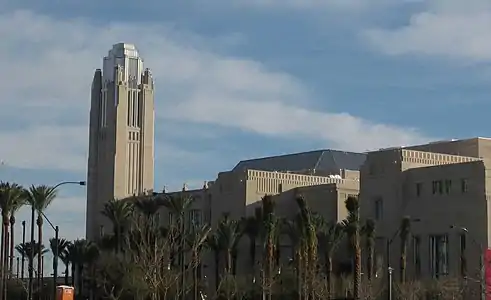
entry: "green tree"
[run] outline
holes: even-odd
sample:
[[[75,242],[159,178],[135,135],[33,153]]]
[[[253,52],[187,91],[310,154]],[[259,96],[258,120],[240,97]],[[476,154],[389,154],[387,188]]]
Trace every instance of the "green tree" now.
[[[375,237],[376,229],[375,222],[371,219],[367,219],[362,229],[362,233],[365,238],[365,244],[367,252],[367,277],[370,282],[373,277],[374,271],[374,267],[375,243],[376,235]]]
[[[349,196],[345,202],[346,207],[348,214],[347,219],[343,222],[349,239],[350,247],[352,251],[353,255],[353,296],[354,300],[360,300],[361,268],[361,258],[360,235],[360,223],[359,206],[359,202],[358,197],[353,196]]]
[[[407,250],[410,233],[411,227],[411,221],[409,217],[404,217],[401,222],[400,226],[399,235],[401,245],[400,266],[400,280],[403,285],[406,281],[407,258]]]
[[[110,220],[112,224],[113,234],[115,240],[116,248],[116,252],[119,252],[123,250],[123,244],[124,236],[129,228],[133,214],[134,208],[133,203],[127,199],[115,200],[117,199],[112,199],[105,203],[101,213]]]
[[[329,290],[328,293],[330,299],[332,292],[332,283],[333,261],[333,256],[339,245],[344,238],[345,237],[345,233],[343,225],[338,223],[332,222],[327,222],[322,225],[319,231],[319,242],[324,252],[325,267],[326,277],[326,283]]]
[[[47,208],[57,196],[57,192],[55,188],[49,186],[43,185],[36,186],[32,185],[26,194],[26,199],[27,203],[31,206],[31,241],[33,241],[34,235],[34,224],[35,212],[37,212],[37,218],[36,222],[38,229],[38,237],[39,241],[38,245],[40,248],[43,244],[42,243],[43,236],[42,234],[43,222],[43,216],[44,212]],[[41,255],[38,255],[37,260],[37,280],[38,286],[41,286],[41,280],[43,272],[42,267],[42,259]],[[30,281],[32,284],[32,275],[33,267],[32,264],[29,268],[29,273]],[[37,252],[41,253],[43,249],[39,248]],[[31,264],[33,263],[31,260]]]

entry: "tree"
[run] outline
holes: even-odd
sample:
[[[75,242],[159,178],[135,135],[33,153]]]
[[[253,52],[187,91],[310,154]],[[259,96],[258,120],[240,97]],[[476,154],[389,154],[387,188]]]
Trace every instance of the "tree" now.
[[[371,281],[374,273],[374,260],[375,238],[376,240],[375,233],[376,229],[375,224],[375,222],[371,219],[367,219],[362,229],[362,232],[365,237],[365,241],[367,253],[367,275],[368,281]]]
[[[300,196],[296,198],[296,201],[300,211],[300,221],[301,227],[305,241],[305,247],[304,251],[305,255],[305,264],[304,266],[306,270],[305,275],[304,282],[306,283],[304,288],[305,288],[304,296],[308,299],[313,299],[314,287],[313,285],[316,278],[317,272],[317,250],[318,248],[317,231],[315,224],[313,215],[304,198]]]
[[[52,187],[44,185],[34,186],[34,185],[29,188],[29,190],[26,195],[26,201],[31,207],[31,242],[33,241],[34,235],[34,213],[37,212],[37,218],[36,222],[38,229],[38,235],[39,241],[38,246],[41,247],[43,235],[42,237],[43,216],[44,212],[56,197],[57,195],[56,189]],[[41,286],[41,280],[43,272],[42,267],[42,258],[40,254],[37,258],[38,259],[37,272],[37,280],[38,286]],[[32,264],[29,269],[30,271],[30,280],[32,283]],[[41,253],[44,249],[39,248],[37,253]]]
[[[229,215],[225,214],[220,221],[217,228],[218,240],[218,244],[221,251],[224,255],[225,263],[225,275],[233,275],[233,271],[235,263],[233,259],[233,254],[237,251],[237,247],[243,233],[240,223],[236,220],[231,219]]]
[[[60,258],[65,266],[65,285],[69,285],[69,276],[71,257],[71,249],[73,245],[71,241],[66,241],[65,239],[66,242],[64,250],[62,252],[58,252]],[[51,239],[50,241],[50,247],[51,245]]]
[[[249,242],[249,257],[251,264],[251,270],[252,276],[255,276],[256,254],[256,250],[257,246],[256,242],[259,235],[261,229],[261,225],[262,217],[261,208],[257,208],[255,211],[255,215],[244,218],[241,221],[243,225],[244,230],[244,234],[248,236]]]
[[[191,251],[191,267],[193,271],[193,299],[198,300],[199,294],[199,277],[201,266],[200,254],[203,246],[206,242],[209,235],[211,231],[211,227],[209,225],[205,224],[193,231],[188,237],[188,245]]]
[[[344,223],[345,229],[347,233],[349,240],[350,245],[353,255],[354,253],[353,262],[354,269],[353,276],[353,298],[356,300],[360,300],[361,267],[361,259],[360,236],[360,224],[359,205],[358,198],[353,196],[349,196],[345,202],[346,208],[348,212],[348,216]]]
[[[401,222],[400,227],[399,234],[401,246],[400,267],[400,280],[403,285],[406,281],[407,258],[407,252],[408,242],[410,234],[411,225],[411,221],[409,217],[404,217]]]
[[[332,286],[333,258],[334,253],[345,236],[345,232],[342,224],[331,222],[327,222],[320,228],[319,237],[319,241],[324,252],[325,263],[326,281],[326,285],[328,289],[328,298],[331,298]]]
[[[115,239],[116,245],[116,252],[122,251],[123,247],[122,242],[124,238],[124,234],[126,230],[128,230],[131,219],[133,212],[134,207],[132,202],[127,199],[118,200],[112,199],[105,203],[104,207],[101,213],[111,221],[113,228],[113,234]]]
[[[50,250],[53,254],[53,259],[55,259],[54,255],[57,254],[56,260],[57,259],[61,259],[62,261],[65,265],[65,271],[68,271],[68,265],[67,267],[68,262],[64,259],[67,257],[67,247],[69,246],[70,242],[63,238],[52,238],[50,239],[49,240],[49,244]],[[65,282],[67,285],[67,278],[65,278]]]
[[[273,274],[273,270],[275,259],[276,249],[277,243],[276,243],[279,232],[279,221],[275,214],[275,202],[273,196],[267,195],[261,199],[263,220],[262,224],[264,245],[263,268],[263,274],[262,278],[263,282],[263,300],[266,296],[270,300],[272,297]]]
[[[0,208],[2,216],[1,244],[0,265],[0,269],[2,270],[0,278],[0,292],[2,299],[6,294],[6,280],[8,275],[7,271],[11,268],[8,267],[8,244],[9,236],[8,236],[10,220],[10,215],[12,211],[23,203],[24,199],[23,195],[24,195],[22,187],[16,184],[12,184],[5,182],[0,182]]]

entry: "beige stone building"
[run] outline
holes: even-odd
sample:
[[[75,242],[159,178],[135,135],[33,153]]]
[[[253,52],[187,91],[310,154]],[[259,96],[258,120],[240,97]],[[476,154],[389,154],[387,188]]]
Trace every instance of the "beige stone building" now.
[[[490,204],[490,165],[488,160],[491,156],[491,140],[483,138],[444,141],[410,147],[387,149],[368,153],[366,161],[361,171],[360,196],[362,217],[376,220],[380,242],[378,252],[380,256],[385,256],[387,242],[396,232],[402,218],[408,215],[412,220],[412,240],[410,244],[409,271],[409,278],[436,278],[446,275],[457,277],[467,274],[471,281],[481,280],[479,257],[485,254],[490,242],[489,220]],[[400,242],[397,235],[390,248],[392,254],[390,264],[398,275],[399,265]]]
[[[120,199],[135,194],[140,194],[153,191],[154,179],[154,85],[152,76],[149,70],[143,68],[143,61],[134,45],[121,43],[115,44],[104,59],[103,70],[97,69],[94,75],[92,86],[89,133],[89,145],[87,194],[86,236],[90,239],[95,239],[99,237],[102,226],[107,225],[107,221],[100,213],[105,202],[113,198]]]
[[[365,159],[365,154],[329,150],[315,151],[250,160],[239,162],[231,171],[219,173],[216,180],[207,183],[203,189],[186,191],[184,195],[193,196],[195,200],[188,216],[188,225],[206,222],[215,226],[225,212],[233,218],[238,219],[254,214],[255,208],[261,205],[260,200],[266,195],[274,195],[277,199],[277,213],[285,217],[293,217],[298,211],[294,195],[300,193],[305,196],[312,208],[321,213],[328,221],[342,221],[346,216],[344,202],[349,195],[357,195],[359,188],[359,170]],[[248,254],[248,240],[244,237],[239,249],[237,268],[242,273],[247,272],[251,267]],[[204,261],[204,268],[203,273],[206,277],[210,286],[214,286],[214,267],[212,254],[208,254]],[[283,239],[282,250],[284,261],[290,258],[289,244],[288,239]],[[168,223],[170,219],[167,212],[163,212],[163,222]],[[257,259],[260,260],[261,242],[258,240]]]
[[[277,197],[277,214],[291,218],[298,210],[294,201],[296,193],[304,195],[312,209],[331,221],[342,221],[347,213],[343,203],[348,196],[359,194],[362,220],[372,219],[376,221],[377,231],[376,271],[378,277],[386,275],[388,264],[386,259],[387,241],[394,237],[390,245],[391,257],[390,267],[394,269],[394,278],[398,278],[400,246],[397,230],[402,219],[407,215],[413,220],[409,245],[408,274],[409,279],[420,279],[436,278],[447,275],[455,277],[468,276],[470,283],[480,280],[480,257],[488,249],[491,237],[489,228],[490,212],[489,197],[490,177],[491,139],[474,138],[470,139],[444,141],[415,146],[384,149],[363,154],[327,150],[272,157],[241,162],[230,171],[220,173],[215,181],[208,183],[206,188],[187,192],[197,195],[191,216],[214,226],[224,212],[237,219],[253,214],[256,207],[260,206],[260,198],[267,194]],[[239,270],[249,270],[251,265],[247,253],[248,241],[245,237],[239,249]],[[204,271],[209,283],[213,284],[213,265],[211,257],[206,257]],[[281,246],[288,247],[288,241]]]

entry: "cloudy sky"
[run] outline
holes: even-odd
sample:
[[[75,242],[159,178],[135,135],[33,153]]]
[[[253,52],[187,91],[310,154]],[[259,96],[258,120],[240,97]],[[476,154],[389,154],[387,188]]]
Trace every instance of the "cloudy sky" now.
[[[135,43],[156,80],[156,190],[165,186],[177,190],[185,181],[191,186],[201,185],[204,180],[213,180],[218,172],[232,168],[240,159],[323,148],[331,148],[358,151],[423,142],[430,140],[490,135],[486,120],[491,109],[491,43],[488,32],[491,25],[491,2],[484,0],[370,0],[368,6],[366,0],[254,0],[94,1],[0,0],[0,90],[0,161],[0,179],[24,184],[54,184],[66,180],[85,180],[86,172],[90,84],[94,69],[102,67],[102,58],[115,42]],[[85,188],[65,186],[47,213],[53,222],[61,226],[61,235],[71,239],[84,236]],[[53,236],[47,227],[44,236]],[[23,211],[19,219],[28,217]]]

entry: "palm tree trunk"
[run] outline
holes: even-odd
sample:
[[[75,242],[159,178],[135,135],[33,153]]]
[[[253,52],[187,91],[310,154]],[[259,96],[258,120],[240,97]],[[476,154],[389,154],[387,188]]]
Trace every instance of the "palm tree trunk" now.
[[[9,263],[8,259],[9,245],[9,221],[7,221],[5,226],[6,228],[5,235],[4,260],[3,265],[5,269],[4,272],[5,276],[4,277],[4,288],[3,286],[4,299],[7,299],[7,282],[11,275],[11,272],[9,272],[9,267],[8,263]]]
[[[24,280],[24,276],[25,262],[25,255],[23,251],[21,261],[21,279]],[[25,226],[26,222],[24,221],[22,221],[22,230],[23,228],[22,235],[22,242],[25,246],[26,239],[25,241],[26,233],[25,229],[26,230]]]
[[[301,300],[302,300],[303,296],[302,289],[302,274],[303,270],[301,254],[299,249],[297,249],[295,253],[296,269],[297,275],[296,273],[297,279],[297,287],[298,299]]]
[[[232,272],[232,250],[228,249],[226,253],[226,271],[227,275],[230,275]]]
[[[29,283],[28,292],[28,300],[32,300],[33,296],[33,286],[34,258],[34,249],[31,249],[28,260],[28,272],[29,278],[28,285]],[[31,242],[31,247],[34,247],[35,243],[34,239],[35,235],[34,233],[35,227],[35,209],[32,205],[31,208],[31,234],[30,238]]]
[[[43,275],[42,256],[42,244],[43,240],[42,229],[43,222],[41,214],[38,212],[37,222],[38,230],[38,248],[37,253],[38,251],[37,258],[38,262],[37,269],[37,278],[38,290],[41,286],[41,279]],[[38,299],[40,299],[41,295],[42,294],[38,293]]]
[[[5,269],[3,265],[4,259],[3,261],[4,252],[5,246],[6,248],[5,241],[5,231],[4,220],[5,216],[2,216],[2,222],[1,237],[1,241],[0,262],[0,266],[1,272],[0,279],[0,299],[3,299],[3,291],[5,280]]]
[[[76,271],[76,263],[72,262],[71,267],[71,286],[74,287],[75,287],[75,283]]]
[[[332,298],[332,292],[331,294],[332,288],[332,264],[333,266],[332,260],[332,256],[331,254],[327,254],[326,257],[326,282],[328,289],[328,294],[327,298],[330,299]]]
[[[371,282],[372,281],[374,264],[374,259],[373,261],[374,254],[374,250],[372,246],[370,246],[368,250],[367,261],[367,277],[369,282]]]
[[[360,293],[361,273],[361,250],[359,244],[359,240],[357,237],[355,244],[355,261],[354,268],[355,266],[354,279],[354,284],[353,288],[354,288],[353,296],[354,300],[360,300]]]
[[[65,285],[69,285],[69,263],[66,263],[65,266]]]
[[[401,283],[405,283],[406,281],[406,271],[407,259],[407,255],[405,249],[403,248],[401,252],[400,263],[400,281]]]
[[[13,274],[14,264],[14,256],[15,240],[14,229],[15,223],[15,219],[13,215],[12,215],[10,219],[10,249],[9,253],[10,263],[10,274]]]

